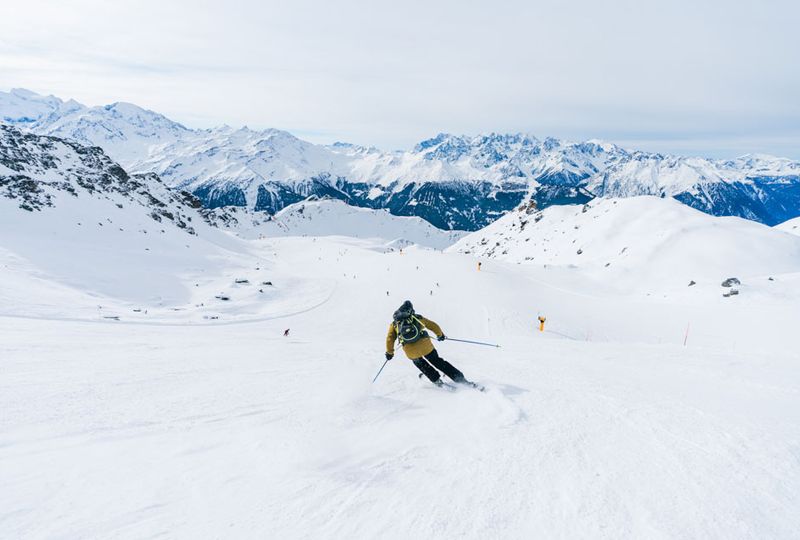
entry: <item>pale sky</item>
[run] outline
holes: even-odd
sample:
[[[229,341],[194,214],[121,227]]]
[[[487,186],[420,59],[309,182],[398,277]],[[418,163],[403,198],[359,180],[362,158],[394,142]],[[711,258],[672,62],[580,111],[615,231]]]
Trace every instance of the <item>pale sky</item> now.
[[[0,89],[19,87],[95,105],[125,100],[162,113],[191,127],[231,126],[276,127],[315,142],[346,141],[388,149],[406,148],[437,133],[521,132],[579,140],[598,138],[639,149],[727,158],[749,152],[769,153],[800,159],[800,1],[640,1],[381,1],[192,1],[0,0]]]

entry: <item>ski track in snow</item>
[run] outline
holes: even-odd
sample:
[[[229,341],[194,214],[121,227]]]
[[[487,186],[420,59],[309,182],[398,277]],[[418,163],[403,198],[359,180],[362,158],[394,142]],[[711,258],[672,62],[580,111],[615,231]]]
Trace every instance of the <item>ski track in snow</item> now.
[[[75,317],[41,316],[6,314],[0,313],[0,318],[14,318],[36,320],[44,320],[68,322],[82,322],[98,324],[132,325],[153,326],[224,326],[255,323],[288,318],[303,314],[321,307],[332,299],[337,286],[333,282],[326,297],[317,303],[298,310],[267,316],[258,316],[246,318],[239,320],[217,320],[212,322],[192,321],[177,322],[171,321],[118,320],[113,322],[106,320],[95,320]]]
[[[788,321],[779,307],[766,308],[744,295],[740,304],[672,305],[668,301],[613,297],[566,272],[532,270],[491,262],[478,273],[471,258],[414,248],[390,255],[336,240],[286,238],[262,247],[274,257],[274,273],[297,279],[288,295],[302,301],[315,295],[314,283],[331,282],[326,299],[278,319],[268,317],[195,326],[66,320],[2,317],[0,340],[0,529],[9,538],[528,538],[796,538],[800,525],[800,382]],[[448,335],[499,342],[501,349],[449,342],[435,343],[442,356],[488,388],[485,394],[465,387],[446,393],[417,378],[417,370],[399,351],[374,384],[369,383],[383,361],[383,340],[392,311],[409,297],[421,313],[440,323]],[[668,322],[676,317],[679,332],[685,325],[685,310],[715,317],[685,348]],[[771,325],[784,340],[764,348],[758,324]],[[535,332],[537,311],[547,312],[546,333]],[[726,346],[714,334],[737,335],[737,347]],[[753,326],[746,315],[755,312],[768,319]],[[588,332],[610,337],[598,342],[585,338]]]

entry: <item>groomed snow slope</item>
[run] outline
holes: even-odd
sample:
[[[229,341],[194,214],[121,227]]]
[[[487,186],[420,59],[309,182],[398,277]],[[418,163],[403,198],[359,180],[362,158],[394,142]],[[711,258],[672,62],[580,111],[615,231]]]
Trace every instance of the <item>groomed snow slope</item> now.
[[[0,199],[0,309],[0,315],[101,321],[113,317],[132,322],[185,324],[215,321],[226,322],[283,316],[318,305],[330,296],[333,283],[316,280],[304,288],[305,295],[299,296],[291,290],[300,283],[291,273],[281,274],[273,270],[272,253],[256,252],[248,245],[228,234],[198,223],[199,235],[193,236],[168,224],[153,221],[146,211],[128,206],[119,209],[112,202],[91,198],[73,199],[65,196],[54,208],[44,209],[41,214],[22,211],[6,200]]]
[[[9,538],[98,537],[265,538],[794,538],[799,527],[800,378],[793,340],[800,278],[790,274],[750,285],[749,293],[730,299],[699,293],[691,299],[627,297],[569,270],[486,261],[479,273],[471,256],[415,248],[393,253],[380,253],[367,241],[330,238],[282,238],[249,242],[254,258],[271,260],[271,273],[295,277],[285,296],[299,304],[324,284],[331,292],[324,303],[301,313],[241,324],[190,326],[128,324],[129,320],[90,322],[0,317],[0,527]],[[436,344],[444,357],[489,388],[484,394],[466,388],[450,394],[418,379],[413,364],[398,354],[373,386],[369,382],[383,361],[383,339],[391,312],[408,297],[422,313],[441,323],[447,335],[502,343],[499,349],[447,342]],[[80,315],[72,303],[25,285],[15,309],[22,312],[38,301],[67,319]],[[219,259],[219,269],[239,272],[238,259]],[[546,333],[534,331],[538,312],[548,315]],[[230,302],[232,314],[251,309],[235,296]],[[196,316],[187,310],[174,315],[191,324]],[[687,322],[692,322],[687,347],[682,346]]]
[[[717,284],[729,277],[765,279],[774,274],[800,271],[800,240],[760,224],[738,218],[709,216],[670,199],[643,196],[624,199],[597,199],[584,206],[559,206],[532,213],[521,211],[511,212],[487,227],[463,238],[448,250],[515,263],[571,267],[603,281],[616,283],[626,289],[654,291],[684,287],[691,281]]]

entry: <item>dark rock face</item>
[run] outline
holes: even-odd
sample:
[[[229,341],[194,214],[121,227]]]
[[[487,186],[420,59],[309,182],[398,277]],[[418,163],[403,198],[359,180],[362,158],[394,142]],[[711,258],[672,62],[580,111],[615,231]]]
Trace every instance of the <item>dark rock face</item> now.
[[[584,205],[596,197],[581,187],[575,187],[555,185],[542,185],[534,191],[532,199],[537,202],[537,207],[542,209],[549,206],[573,204]]]
[[[506,183],[498,186],[487,182],[456,181],[452,182],[428,182],[412,183],[401,186],[394,184],[381,188],[361,183],[351,183],[340,178],[318,177],[302,183],[286,184],[275,182],[259,185],[255,210],[275,213],[287,206],[312,196],[338,199],[355,206],[376,209],[387,209],[392,215],[421,217],[440,229],[477,230],[487,225],[519,205],[528,194],[529,188],[525,183]],[[580,188],[560,186],[540,186],[531,197],[540,209],[553,204],[582,204],[591,200],[592,196]],[[223,206],[246,206],[245,195],[239,187],[231,186],[226,188],[209,186],[195,190],[193,194],[208,208],[217,208]]]
[[[304,198],[300,195],[279,184],[271,183],[269,191],[263,184],[258,187],[257,199],[254,209],[256,211],[265,211],[273,213],[287,205],[300,201]]]
[[[763,177],[752,179],[752,185],[739,182],[710,184],[696,194],[686,192],[676,195],[674,199],[706,213],[718,216],[735,216],[760,222],[772,227],[796,216],[800,210],[800,177],[789,176],[785,177]]]
[[[734,285],[740,285],[741,283],[739,279],[735,277],[731,277],[724,280],[721,285],[722,287],[726,287],[728,288],[733,286]]]
[[[407,185],[395,191],[389,188],[377,196],[370,198],[370,192],[373,188],[362,183],[350,183],[339,179],[333,182],[328,178],[316,178],[309,181],[290,185],[273,182],[259,186],[254,210],[275,213],[289,205],[311,197],[339,199],[355,206],[376,209],[384,208],[399,216],[418,216],[443,229],[475,230],[490,223],[520,203],[527,191],[522,185],[500,190],[488,183],[434,182]],[[240,188],[203,187],[193,192],[205,207],[216,208],[223,206],[245,206],[246,202],[244,194]]]
[[[53,137],[44,137],[21,131],[13,127],[0,124],[0,164],[19,174],[0,175],[0,195],[18,201],[20,208],[31,211],[53,206],[52,190],[60,190],[77,197],[76,186],[93,194],[102,191],[113,191],[126,194],[138,186],[125,171],[106,156],[100,148],[83,146],[77,143]],[[71,152],[75,159],[67,169],[57,155],[57,145],[61,145]],[[46,182],[36,178],[40,175],[50,175],[55,178]]]
[[[52,206],[52,196],[44,191],[38,183],[25,175],[10,175],[8,176],[0,176],[0,195],[11,199],[18,200],[20,208],[29,211],[40,210],[44,207],[48,207]]]
[[[226,206],[246,206],[246,201],[245,194],[241,188],[231,186],[210,185],[203,186],[194,190],[193,195],[197,197],[206,208],[218,208]]]
[[[29,211],[42,211],[57,204],[59,193],[74,197],[117,197],[116,207],[122,208],[124,203],[144,206],[148,211],[148,215],[156,222],[169,221],[190,234],[195,234],[194,228],[189,225],[193,213],[202,206],[200,200],[189,193],[168,189],[157,174],[151,173],[130,175],[98,147],[87,147],[73,141],[49,136],[41,136],[21,131],[10,126],[0,125],[0,163],[15,174],[0,174],[0,196],[17,201],[21,209]]]
[[[526,194],[526,187],[521,184],[507,184],[500,187],[485,183],[449,182],[426,182],[417,184],[409,184],[398,190],[389,188],[388,194],[376,198],[367,205],[362,198],[361,205],[377,208],[387,208],[393,215],[408,216],[417,216],[442,229],[476,230],[490,223],[517,206]]]
[[[401,185],[375,186],[323,175],[298,183],[272,181],[259,185],[254,210],[275,213],[310,196],[327,197],[342,200],[355,206],[377,209],[383,208],[398,216],[418,216],[443,229],[477,230],[489,224],[517,206],[528,197],[541,209],[554,205],[585,204],[596,196],[580,185],[584,179],[574,175],[564,174],[539,178],[540,185],[532,189],[526,182],[508,182],[497,185],[481,181],[417,182]],[[740,217],[761,222],[771,226],[796,216],[800,207],[800,177],[755,179],[752,183],[721,183],[708,185],[696,193],[686,192],[675,195],[676,200],[711,215]],[[218,183],[197,188],[193,193],[207,208],[248,205],[243,190],[235,185]]]

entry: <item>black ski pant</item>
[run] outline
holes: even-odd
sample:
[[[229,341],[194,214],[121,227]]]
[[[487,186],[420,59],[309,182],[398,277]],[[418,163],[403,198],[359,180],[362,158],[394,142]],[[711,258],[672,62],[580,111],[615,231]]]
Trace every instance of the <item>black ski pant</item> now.
[[[412,360],[415,365],[430,381],[435,382],[440,379],[440,375],[437,369],[442,372],[455,382],[459,383],[465,380],[464,374],[437,354],[439,353],[435,350],[422,357]]]

